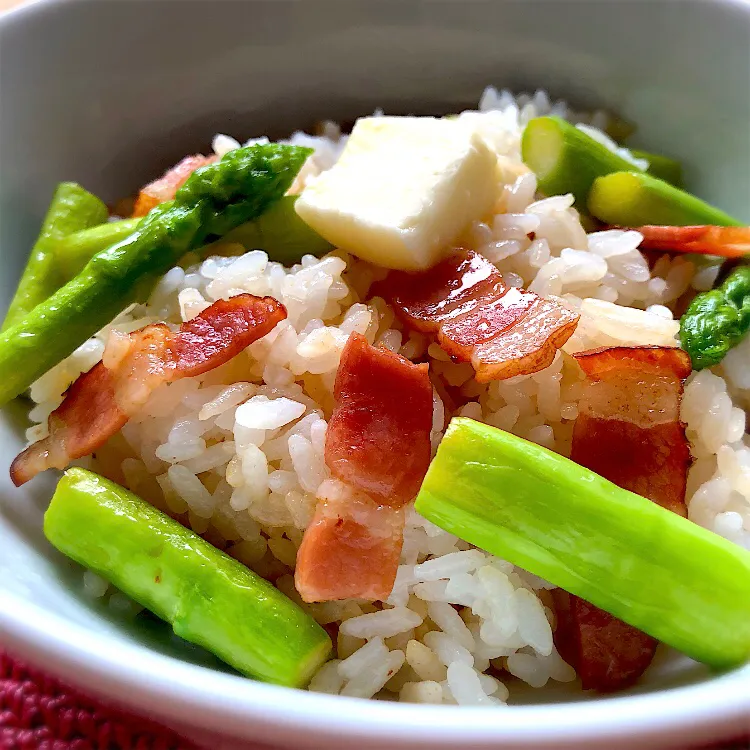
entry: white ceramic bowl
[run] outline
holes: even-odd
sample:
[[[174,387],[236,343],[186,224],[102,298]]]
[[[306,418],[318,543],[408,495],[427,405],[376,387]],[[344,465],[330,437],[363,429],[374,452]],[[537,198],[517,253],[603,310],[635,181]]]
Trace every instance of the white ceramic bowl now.
[[[213,132],[279,135],[325,117],[347,120],[383,105],[390,112],[445,112],[473,104],[487,82],[522,90],[542,86],[580,106],[608,106],[638,124],[641,144],[684,157],[689,182],[700,194],[750,221],[750,142],[748,138],[750,5],[740,1],[704,2],[589,2],[558,0],[517,2],[308,0],[272,2],[193,0],[135,4],[124,0],[43,0],[0,18],[0,260],[0,310],[6,306],[55,182],[74,179],[108,199],[130,192],[184,154],[207,148]],[[265,685],[232,675],[207,654],[175,640],[166,627],[116,621],[82,594],[80,570],[51,549],[41,533],[41,518],[55,480],[45,476],[16,491],[3,469],[0,473],[0,638],[13,652],[78,685],[180,727],[196,739],[209,730],[224,733],[226,748],[252,739],[290,748],[574,748],[677,747],[750,729],[750,666],[719,676],[677,655],[662,654],[638,687],[619,697],[592,698],[564,688],[521,693],[517,705],[501,710],[414,706],[323,696]],[[6,465],[22,445],[23,403],[4,408],[0,424],[0,451]]]

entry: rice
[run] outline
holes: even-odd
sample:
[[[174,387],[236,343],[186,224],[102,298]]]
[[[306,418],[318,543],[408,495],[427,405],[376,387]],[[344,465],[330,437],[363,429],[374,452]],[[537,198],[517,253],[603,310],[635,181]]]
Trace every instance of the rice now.
[[[324,459],[325,432],[333,405],[333,386],[340,353],[352,331],[412,359],[427,357],[432,371],[469,400],[459,412],[568,455],[577,408],[581,373],[569,354],[588,348],[624,344],[675,345],[678,326],[672,311],[686,291],[710,287],[719,267],[706,261],[662,255],[651,269],[639,250],[640,234],[616,229],[587,234],[569,196],[538,197],[535,178],[520,161],[520,136],[527,120],[550,112],[583,124],[584,131],[615,148],[599,129],[608,121],[602,112],[586,117],[541,93],[520,97],[489,87],[476,110],[458,115],[475,123],[497,155],[506,182],[493,214],[465,229],[461,242],[493,260],[509,284],[556,296],[582,313],[578,329],[549,367],[537,374],[477,385],[467,364],[457,364],[421,334],[403,330],[384,300],[367,296],[371,283],[384,272],[338,251],[285,268],[257,250],[235,257],[217,257],[165,274],[146,305],[133,306],[33,385],[30,441],[46,434],[46,416],[59,404],[66,386],[100,359],[110,330],[129,331],[159,319],[175,323],[192,318],[217,299],[242,292],[274,296],[286,306],[289,316],[269,334],[218,370],[160,387],[126,427],[96,454],[95,469],[128,486],[270,580],[298,603],[292,575],[296,552],[329,475]],[[303,605],[321,624],[337,626],[336,655],[312,679],[310,690],[361,697],[384,697],[408,702],[496,706],[506,701],[514,677],[536,688],[576,678],[555,649],[546,582],[455,537],[408,510],[401,561],[393,591],[384,605],[350,601]],[[744,340],[719,367],[690,376],[681,408],[695,461],[689,475],[688,498],[690,519],[750,549],[750,445],[745,437],[745,409],[750,403],[750,339]],[[294,185],[296,191],[334,164],[347,138],[329,122],[318,137],[296,132],[289,141],[316,148]],[[83,587],[94,597],[106,596],[107,583],[87,571]],[[443,426],[444,406],[436,394],[432,443],[436,449]],[[235,139],[219,134],[212,145],[219,156],[240,145]],[[115,608],[124,606],[112,593]]]

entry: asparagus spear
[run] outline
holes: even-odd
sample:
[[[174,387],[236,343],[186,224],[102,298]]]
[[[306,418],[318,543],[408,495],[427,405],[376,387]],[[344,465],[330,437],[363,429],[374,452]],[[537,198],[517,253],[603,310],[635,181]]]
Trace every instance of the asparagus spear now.
[[[672,225],[677,226],[702,225],[737,226],[741,224],[725,213],[694,196],[646,173],[633,171],[623,171],[600,177],[593,183],[588,200],[588,207],[591,214],[605,223],[620,226],[635,227],[643,225]]]
[[[750,267],[742,266],[737,268],[731,273],[720,287],[697,295],[684,313],[680,321],[680,339],[682,346],[690,355],[694,369],[698,370],[718,364],[722,360],[729,350],[738,344],[750,330]]]
[[[572,192],[578,206],[584,208],[592,183],[596,178],[609,173],[635,169],[632,163],[624,159],[573,125],[557,117],[549,116],[532,119],[527,125],[523,133],[521,146],[523,162],[536,174],[539,188],[546,196]]]
[[[636,126],[632,123],[616,115],[610,114],[604,127],[604,131],[611,139],[617,143],[624,143],[630,136],[634,134],[636,130]]]
[[[84,469],[72,468],[61,479],[44,518],[44,535],[61,552],[96,572],[170,624],[178,636],[208,649],[246,675],[288,686],[303,687],[326,659],[332,646],[327,633],[306,613],[265,580],[132,493],[106,479]]]
[[[629,149],[636,158],[648,160],[649,164],[647,172],[655,177],[663,180],[679,188],[683,186],[682,166],[680,162],[669,157],[640,150],[634,149]]]
[[[260,248],[267,252],[271,260],[287,265],[298,262],[306,254],[320,256],[332,250],[333,246],[321,237],[300,218],[293,208],[298,196],[284,196],[254,220],[244,223],[227,233],[224,237],[199,249],[198,253],[201,258],[220,253],[226,242],[239,243],[247,249]],[[142,218],[132,218],[112,222],[74,233],[58,242],[57,253],[62,268],[68,280],[80,272],[93,255],[123,240],[136,231]]]
[[[307,148],[274,144],[259,144],[229,152],[221,161],[198,169],[178,191],[174,200],[154,208],[130,237],[94,256],[79,274],[15,325],[0,334],[0,406],[20,394],[33,382],[111,320],[130,303],[146,299],[157,280],[187,252],[204,244],[207,237],[221,236],[237,226],[259,215],[284,194],[311,151]]]
[[[750,553],[745,550],[642,497],[622,489],[594,473],[550,451],[492,427],[464,418],[453,418],[416,500],[416,510],[438,526],[571,592],[696,659],[717,668],[735,667],[750,658]]]
[[[99,199],[75,183],[65,182],[58,185],[44,220],[41,231],[32,250],[16,291],[5,318],[1,330],[5,330],[19,321],[38,304],[45,300],[65,282],[56,263],[56,241],[75,231],[100,224],[107,219],[107,208]]]
[[[65,282],[77,275],[94,255],[127,238],[134,232],[141,221],[140,217],[109,222],[100,225],[74,232],[58,241],[56,247],[56,254],[61,271],[65,274]]]
[[[238,242],[247,249],[260,248],[267,252],[270,259],[287,265],[299,262],[303,255],[307,254],[321,256],[333,249],[333,245],[319,235],[298,216],[294,207],[298,196],[286,196],[273,205],[262,215],[253,221],[241,225],[227,234],[221,241]],[[210,254],[210,246],[201,251],[201,255]]]

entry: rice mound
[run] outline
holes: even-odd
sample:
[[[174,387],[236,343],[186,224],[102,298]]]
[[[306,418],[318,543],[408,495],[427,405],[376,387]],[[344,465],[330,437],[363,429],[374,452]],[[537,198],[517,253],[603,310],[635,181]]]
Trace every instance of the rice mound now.
[[[285,268],[257,250],[234,257],[216,257],[169,271],[146,303],[130,309],[32,386],[31,441],[46,434],[46,419],[74,378],[100,360],[109,329],[133,330],[153,321],[179,322],[190,319],[215,300],[243,292],[277,297],[287,308],[289,318],[226,365],[207,374],[160,387],[142,410],[87,464],[167,511],[274,583],[323,625],[336,627],[336,657],[323,666],[309,685],[311,690],[360,697],[382,697],[418,703],[500,705],[509,697],[508,687],[497,677],[513,675],[534,687],[575,679],[575,671],[560,658],[551,640],[554,621],[548,583],[445,532],[409,510],[401,561],[393,591],[384,606],[358,601],[303,605],[292,582],[295,556],[322,485],[332,481],[323,459],[326,425],[333,406],[332,388],[342,347],[353,331],[410,359],[428,359],[431,371],[469,400],[456,413],[499,427],[567,456],[582,375],[569,354],[592,347],[625,344],[676,345],[678,326],[672,311],[688,289],[710,289],[719,268],[708,261],[662,255],[651,268],[638,249],[640,234],[616,230],[587,233],[568,195],[537,200],[535,178],[520,161],[520,135],[529,118],[552,112],[578,122],[586,118],[586,131],[616,149],[600,129],[607,124],[603,112],[584,118],[538,91],[532,98],[487,88],[477,111],[463,112],[458,118],[474,120],[498,155],[506,183],[492,218],[469,227],[461,242],[495,262],[508,284],[559,297],[582,314],[579,328],[548,368],[535,374],[482,385],[474,382],[469,364],[457,364],[421,334],[405,331],[383,299],[368,297],[369,286],[385,272],[340,252]],[[681,408],[695,460],[689,476],[688,496],[690,519],[750,549],[750,445],[745,438],[745,409],[750,403],[750,337],[718,367],[690,376]],[[319,137],[298,133],[289,140],[317,149],[296,181],[297,190],[335,162],[347,138],[329,122]],[[110,596],[110,606],[131,614],[139,608],[92,573],[84,574],[84,589],[93,596]],[[437,448],[444,424],[444,404],[435,396],[433,446]],[[229,136],[217,136],[213,146],[219,155],[240,144]]]

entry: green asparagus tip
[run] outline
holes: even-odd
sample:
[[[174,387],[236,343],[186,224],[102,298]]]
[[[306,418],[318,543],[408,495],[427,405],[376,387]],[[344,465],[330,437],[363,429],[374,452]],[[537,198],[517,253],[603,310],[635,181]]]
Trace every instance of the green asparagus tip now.
[[[680,339],[682,347],[689,353],[694,369],[699,370],[719,364],[730,350],[738,344],[747,334],[750,329],[750,267],[743,266],[734,270],[720,287],[697,295],[680,320]]]

